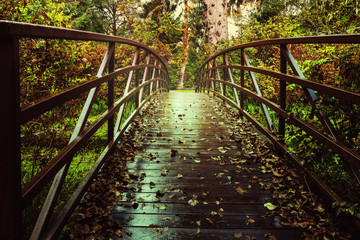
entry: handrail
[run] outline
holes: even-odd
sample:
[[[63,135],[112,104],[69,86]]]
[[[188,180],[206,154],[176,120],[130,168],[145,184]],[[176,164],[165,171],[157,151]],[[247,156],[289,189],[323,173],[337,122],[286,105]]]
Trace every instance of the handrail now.
[[[169,77],[167,64],[154,50],[143,44],[126,38],[76,30],[6,21],[0,21],[0,71],[2,75],[2,94],[0,94],[0,101],[5,105],[3,110],[7,113],[3,120],[5,128],[2,137],[7,140],[1,146],[3,154],[2,159],[2,170],[0,180],[2,187],[2,193],[5,197],[0,200],[2,208],[0,218],[1,223],[0,233],[1,239],[22,239],[22,234],[20,230],[22,209],[31,202],[44,187],[52,181],[51,187],[30,239],[38,239],[43,236],[47,239],[56,239],[66,221],[80,200],[90,182],[101,167],[105,159],[111,152],[128,126],[144,105],[157,93],[169,90]],[[54,95],[50,95],[20,108],[20,61],[19,44],[20,38],[63,39],[107,42],[109,46],[96,77]],[[88,91],[88,96],[68,144],[55,158],[21,189],[21,177],[20,126],[40,115],[77,97]],[[46,229],[48,223],[51,216],[71,161],[74,155],[99,128],[106,123],[108,124],[108,143],[90,171],[63,209],[60,215],[56,217],[53,225]],[[108,109],[89,126],[85,127],[93,103],[96,98],[100,85],[108,83]],[[133,64],[114,70],[115,44],[124,44],[136,47]],[[114,98],[114,80],[123,73],[128,74],[126,90],[119,100]],[[126,120],[122,114],[126,102],[134,96],[136,108]],[[145,65],[138,62],[140,51],[144,51],[147,60]],[[114,122],[114,115],[119,111],[116,126]],[[140,80],[139,70],[143,70],[143,75]],[[104,74],[107,68],[109,73]],[[145,86],[147,90],[145,95]]]
[[[207,63],[213,59],[217,57],[233,51],[238,50],[254,47],[266,46],[271,45],[279,45],[302,44],[338,44],[345,43],[343,44],[354,43],[360,43],[360,34],[339,34],[337,35],[311,36],[305,37],[282,38],[278,38],[265,40],[261,40],[242,44],[231,47],[223,50],[211,56],[207,59],[204,62],[200,67],[200,69]]]
[[[89,32],[78,30],[55,27],[42,25],[9,21],[0,20],[0,36],[24,37],[29,38],[59,39],[74,40],[94,41],[107,42],[121,43],[129,45],[138,47],[149,52],[153,55],[157,55],[156,51],[144,44],[133,40],[117,36],[108,35],[99,33]],[[159,59],[163,65],[167,68],[167,64],[163,59],[159,57]]]
[[[338,136],[331,122],[327,116],[318,105],[320,104],[314,90],[336,98],[341,99],[353,104],[360,104],[360,93],[355,92],[314,82],[306,79],[289,50],[287,45],[306,44],[336,44],[343,43],[360,44],[360,34],[346,35],[318,36],[292,38],[274,39],[252,42],[228,48],[217,53],[206,59],[199,69],[196,76],[196,91],[212,93],[225,101],[235,108],[269,138],[278,149],[287,157],[295,162],[298,166],[304,170],[315,185],[333,201],[342,201],[342,199],[321,180],[314,174],[303,166],[299,157],[290,151],[283,140],[285,133],[285,124],[291,124],[298,127],[321,142],[340,155],[350,167],[358,180],[359,178],[360,158],[360,154],[345,145]],[[297,84],[303,88],[306,96],[322,125],[324,132],[320,130],[286,110],[286,83]],[[278,72],[250,66],[245,50],[249,48],[268,46],[274,46],[272,45],[280,46],[280,68]],[[257,83],[253,73],[257,73],[278,79],[280,83],[279,104],[268,99],[263,97],[256,87]],[[247,96],[263,106],[262,110],[268,123],[267,127],[261,124],[256,118],[245,111],[244,104],[244,96]],[[278,131],[276,132],[270,127],[271,119],[267,119],[266,111],[269,108],[278,113],[279,121]],[[227,54],[237,51],[241,52],[240,57],[240,64],[236,63],[232,64],[228,62]],[[232,74],[232,69],[240,69],[240,74],[239,83],[226,80],[226,75],[230,75],[230,79],[233,79]],[[256,92],[245,87],[245,70],[249,73]],[[236,101],[227,97],[224,91],[225,86],[233,90]],[[287,74],[287,63],[292,70],[294,75]],[[237,99],[238,95],[235,90],[240,91],[240,103]],[[217,72],[217,77],[212,77],[212,72]],[[220,77],[220,70],[224,72],[224,77]],[[222,59],[223,64],[217,64]]]

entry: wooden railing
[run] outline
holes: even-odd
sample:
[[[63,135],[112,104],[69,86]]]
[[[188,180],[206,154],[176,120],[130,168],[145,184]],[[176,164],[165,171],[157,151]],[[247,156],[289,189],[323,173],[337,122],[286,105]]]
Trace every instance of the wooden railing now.
[[[0,219],[1,223],[0,233],[1,239],[22,239],[22,211],[43,189],[47,185],[52,182],[49,192],[35,226],[32,232],[31,239],[38,239],[42,237],[46,239],[55,239],[58,235],[83,195],[90,182],[101,167],[103,163],[135,116],[148,100],[157,93],[161,91],[168,91],[168,79],[167,65],[155,51],[145,45],[135,41],[119,37],[81,31],[5,21],[0,21],[0,58],[1,88],[0,101],[3,105],[2,126],[1,163],[0,178],[2,195],[0,199],[1,213]],[[55,95],[48,96],[25,106],[20,107],[20,67],[19,42],[21,38],[59,39],[93,41],[108,43],[108,48],[95,78],[65,90]],[[67,146],[21,189],[21,150],[20,126],[44,113],[84,93],[88,93],[87,98]],[[108,126],[108,142],[103,151],[81,183],[58,216],[51,216],[70,164],[74,155],[105,122]],[[90,126],[86,126],[87,120],[100,87],[103,84],[107,84],[108,91],[107,95],[108,109],[95,121]],[[116,44],[123,44],[135,47],[134,57],[131,65],[116,70],[114,66]],[[124,93],[119,100],[114,98],[114,82],[123,73],[128,74]],[[126,102],[135,95],[136,107],[127,119],[124,119],[124,107]],[[146,54],[146,64],[139,64],[139,57],[141,53]],[[45,229],[50,218],[55,219],[49,227]],[[116,122],[114,117],[117,112]]]
[[[341,156],[345,163],[347,163],[352,172],[359,181],[360,154],[355,151],[343,143],[326,113],[321,109],[321,105],[316,93],[321,93],[335,98],[345,100],[349,104],[360,105],[360,94],[350,91],[326,85],[306,79],[303,73],[289,50],[288,45],[311,44],[327,44],[360,44],[360,35],[334,35],[332,36],[322,36],[276,39],[253,42],[240,45],[229,48],[215,54],[206,60],[201,66],[196,77],[197,87],[197,91],[208,91],[221,98],[238,110],[240,114],[244,116],[249,120],[272,141],[277,148],[287,157],[293,160],[301,168],[305,171],[310,178],[331,200],[342,202],[341,198],[313,173],[304,167],[299,157],[289,150],[287,145],[284,142],[286,124],[294,125],[313,137]],[[286,88],[288,83],[295,84],[303,89],[306,97],[322,126],[323,130],[318,129],[294,114],[286,110],[286,100],[287,92],[292,90]],[[280,51],[280,62],[279,71],[272,71],[251,66],[246,51],[252,48],[258,48],[260,47],[277,47]],[[254,73],[269,76],[277,79],[280,86],[280,90],[278,96],[279,102],[273,102],[263,96]],[[245,96],[255,101],[260,105],[267,127],[260,123],[260,120],[248,113],[245,109]],[[277,131],[274,126],[273,121],[269,113],[269,109],[273,110],[278,115],[278,122]],[[249,85],[254,89],[253,91],[246,87],[245,80],[246,82],[245,73],[248,72],[248,77]],[[237,63],[229,63],[229,54],[240,57],[232,57]],[[236,68],[240,73],[235,80],[233,72]],[[287,74],[287,69],[289,65],[294,75]],[[226,88],[231,91],[232,97],[227,96],[226,92]]]

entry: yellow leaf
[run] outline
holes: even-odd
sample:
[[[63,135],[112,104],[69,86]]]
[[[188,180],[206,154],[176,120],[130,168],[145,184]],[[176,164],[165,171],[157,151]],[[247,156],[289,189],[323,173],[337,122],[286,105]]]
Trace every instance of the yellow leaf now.
[[[265,203],[264,206],[265,207],[269,210],[273,210],[277,208],[278,207],[272,204],[273,203],[267,202],[269,203]]]

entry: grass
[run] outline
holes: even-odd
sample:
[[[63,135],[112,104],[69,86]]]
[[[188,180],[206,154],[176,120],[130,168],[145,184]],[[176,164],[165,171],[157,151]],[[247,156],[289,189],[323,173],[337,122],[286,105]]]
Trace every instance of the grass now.
[[[195,93],[195,89],[182,89],[180,90],[173,90],[171,91],[180,92],[188,92]]]
[[[75,155],[70,165],[68,173],[55,209],[55,214],[59,213],[63,206],[86,175],[103,150],[107,142],[107,123],[105,123]],[[47,140],[39,142],[40,145],[35,144],[38,142],[31,142],[30,146],[23,147],[22,152],[23,159],[22,164],[23,186],[51,160],[51,157],[44,159],[44,160],[40,167],[38,159],[34,159],[34,149],[39,151],[39,156],[45,156],[52,152],[52,155],[56,155],[61,151],[63,146],[54,145],[48,146],[43,144],[51,141],[50,137],[44,129],[49,128],[60,129],[61,124],[67,123],[68,125],[59,136],[56,135],[56,140],[65,140],[66,143],[76,123],[75,119],[65,118],[69,120],[56,121],[49,124],[42,129],[44,133],[41,137]],[[48,191],[49,187],[49,183],[48,186],[37,196],[35,198],[29,206],[24,209],[23,214],[23,220],[26,227],[24,236],[29,237],[31,229],[34,225]],[[100,101],[95,103],[88,119],[89,123],[94,122],[107,108],[106,104]],[[135,108],[135,103],[130,99],[125,106],[123,118],[123,123]],[[23,135],[36,131],[40,131],[36,128],[32,131],[24,129]],[[30,140],[32,135],[26,137]]]

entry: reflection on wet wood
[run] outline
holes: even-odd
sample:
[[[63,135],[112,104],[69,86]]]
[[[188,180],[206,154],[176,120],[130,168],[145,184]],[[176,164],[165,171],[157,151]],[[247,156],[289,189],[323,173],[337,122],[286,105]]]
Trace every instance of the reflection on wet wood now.
[[[135,160],[127,165],[130,173],[139,174],[146,173],[145,178],[133,187],[136,191],[123,193],[121,197],[121,204],[113,209],[110,219],[118,222],[132,234],[123,236],[129,239],[243,239],[247,236],[263,239],[266,234],[275,236],[279,239],[300,239],[301,234],[298,230],[282,225],[282,219],[278,216],[267,215],[268,209],[264,207],[264,203],[272,201],[272,194],[270,190],[264,190],[258,182],[271,181],[272,173],[261,173],[256,163],[250,160],[245,150],[241,145],[230,138],[231,132],[227,122],[216,109],[214,100],[204,94],[171,92],[162,96],[164,103],[156,108],[154,113],[149,119],[145,119],[147,126],[143,133],[144,137],[142,142],[143,152],[137,154]]]

